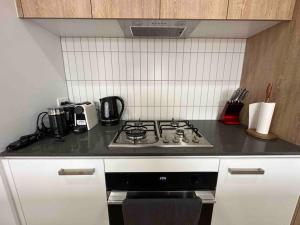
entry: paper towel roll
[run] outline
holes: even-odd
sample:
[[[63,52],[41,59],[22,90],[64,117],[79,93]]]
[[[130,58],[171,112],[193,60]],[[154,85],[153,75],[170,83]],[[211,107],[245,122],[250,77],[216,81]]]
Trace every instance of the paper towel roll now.
[[[259,113],[261,105],[261,102],[257,103],[255,103],[249,104],[249,114],[248,129],[256,129],[258,120]]]
[[[256,132],[259,133],[264,134],[268,134],[269,132],[270,127],[274,110],[275,108],[276,103],[267,103],[263,102],[260,107],[257,124]]]

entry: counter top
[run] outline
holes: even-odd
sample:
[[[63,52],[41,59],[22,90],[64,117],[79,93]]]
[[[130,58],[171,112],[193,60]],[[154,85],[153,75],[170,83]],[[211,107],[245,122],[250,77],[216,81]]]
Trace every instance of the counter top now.
[[[32,145],[14,152],[9,152],[5,151],[0,154],[3,157],[52,157],[91,156],[101,156],[105,157],[114,156],[237,156],[260,155],[300,155],[300,146],[289,143],[279,139],[271,141],[260,140],[247,135],[243,126],[237,126],[225,125],[217,121],[203,120],[205,121],[191,121],[214,147],[212,148],[161,148],[157,147],[139,148],[116,148],[110,149],[107,147],[117,132],[121,125],[109,127],[98,125],[88,132],[81,134],[69,134],[62,140],[58,140],[51,138],[44,139]]]

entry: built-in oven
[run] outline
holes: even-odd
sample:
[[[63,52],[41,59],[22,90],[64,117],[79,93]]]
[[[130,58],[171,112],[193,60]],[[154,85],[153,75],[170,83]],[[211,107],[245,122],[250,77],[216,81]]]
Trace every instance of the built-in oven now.
[[[123,201],[127,198],[141,198],[145,199],[150,198],[187,198],[198,197],[202,199],[202,208],[200,214],[200,218],[199,225],[210,225],[212,216],[213,206],[215,202],[215,192],[218,173],[216,172],[140,172],[132,172],[128,173],[106,173],[107,199],[108,203],[109,217],[110,225],[124,225],[123,219],[122,208]]]

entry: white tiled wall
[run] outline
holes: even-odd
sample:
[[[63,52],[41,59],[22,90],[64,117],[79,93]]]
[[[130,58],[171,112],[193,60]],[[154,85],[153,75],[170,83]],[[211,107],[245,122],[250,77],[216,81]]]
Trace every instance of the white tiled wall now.
[[[219,113],[233,90],[239,87],[246,43],[246,39],[200,39],[196,38],[190,39],[136,39],[114,38],[61,38],[67,85],[70,99],[76,102],[89,100],[98,103],[100,98],[113,95],[121,96],[125,101],[126,106],[123,119],[169,119],[173,118],[190,119],[217,119]]]

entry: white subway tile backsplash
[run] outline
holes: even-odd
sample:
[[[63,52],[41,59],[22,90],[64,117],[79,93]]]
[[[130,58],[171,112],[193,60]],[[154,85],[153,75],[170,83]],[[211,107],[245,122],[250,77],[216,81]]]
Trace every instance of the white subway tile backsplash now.
[[[182,51],[187,52],[191,52],[192,43],[191,40],[193,39],[184,39],[184,50]]]
[[[67,52],[68,51],[74,51],[74,47],[73,38],[67,37],[69,38],[65,38],[65,43]]]
[[[116,38],[111,38],[111,51],[116,52],[120,51],[119,50],[118,43],[118,39]]]
[[[82,61],[83,61],[82,52],[77,52],[73,53],[75,54],[75,59],[77,74],[77,79],[83,81],[85,80],[84,73],[84,69]]]
[[[66,44],[66,39],[65,41],[66,38],[65,37],[61,37],[60,39],[61,43],[61,47],[63,52],[67,51]]]
[[[227,46],[226,51],[229,52],[233,52],[234,51],[235,41],[237,39],[228,39],[227,42]]]
[[[179,39],[175,42],[177,42],[176,47],[177,47],[176,51],[178,52],[182,52],[180,53],[184,52],[184,45],[186,40],[184,39]]]
[[[200,39],[196,38],[190,39],[136,39],[114,38],[67,38],[61,37],[61,43],[69,98],[74,102],[87,101],[95,101],[99,107],[99,99],[106,96],[115,95],[121,96],[126,103],[123,119],[169,119],[173,118],[180,119],[217,119],[221,112],[226,101],[231,94],[239,85],[243,64],[246,40],[242,39]]]
[[[170,51],[170,47],[169,49],[170,45],[170,41],[169,40],[171,39],[163,39],[162,42],[162,52],[166,53]]]
[[[186,76],[185,72],[183,75],[183,61],[184,63],[183,53],[177,53],[175,56],[175,80],[182,80],[183,76]]]
[[[107,52],[111,52],[111,43],[109,38],[103,38],[101,39],[103,43],[103,51]]]
[[[104,49],[102,38],[95,38],[96,46],[96,50],[99,51],[103,51]]]
[[[182,75],[182,80],[189,80],[190,78],[190,64],[191,60],[190,62],[191,58],[190,60],[191,53],[183,53],[183,57],[182,72],[183,70]]]
[[[191,52],[195,52],[193,53],[198,52],[199,43],[199,39],[193,38],[195,39],[191,39]]]
[[[94,38],[88,38],[88,50],[91,51],[96,51],[96,39]]]
[[[78,51],[89,51],[89,47],[88,38],[81,38],[76,42],[80,44],[80,46],[79,48],[77,44],[77,48],[80,50]],[[73,43],[75,39],[78,39],[76,38],[70,38],[70,42],[72,42]],[[69,47],[68,49],[68,44],[67,46],[67,50],[70,51]],[[68,42],[68,38],[67,37],[66,42]],[[75,50],[74,48],[73,50]]]
[[[220,49],[221,39],[214,39],[213,41],[213,45],[212,52],[220,52]]]
[[[205,52],[212,52],[213,50],[213,45],[214,39],[205,39]]]
[[[228,51],[227,50],[228,39],[221,39],[220,42],[219,50],[222,54],[223,51],[223,53]]]

